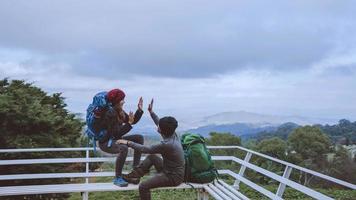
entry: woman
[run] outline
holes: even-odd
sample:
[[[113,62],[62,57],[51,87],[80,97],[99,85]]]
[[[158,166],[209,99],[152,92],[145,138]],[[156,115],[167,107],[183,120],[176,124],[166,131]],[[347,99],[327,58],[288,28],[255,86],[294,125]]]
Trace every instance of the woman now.
[[[93,125],[93,129],[97,131],[103,130],[103,129],[107,131],[107,133],[99,142],[99,146],[102,151],[113,154],[117,154],[115,176],[113,183],[118,186],[123,187],[127,186],[129,183],[122,178],[122,170],[127,156],[128,150],[127,145],[117,144],[115,142],[116,140],[123,139],[135,142],[136,143],[143,144],[144,140],[142,135],[135,134],[125,135],[132,129],[132,125],[136,124],[142,116],[143,112],[142,108],[143,106],[143,101],[142,97],[139,99],[138,108],[134,115],[133,112],[126,113],[123,108],[125,101],[125,94],[122,90],[118,89],[113,89],[106,94],[106,99],[111,106],[107,109],[101,114],[100,120],[96,120]],[[141,152],[135,150],[134,153],[133,167],[139,166],[141,157]]]

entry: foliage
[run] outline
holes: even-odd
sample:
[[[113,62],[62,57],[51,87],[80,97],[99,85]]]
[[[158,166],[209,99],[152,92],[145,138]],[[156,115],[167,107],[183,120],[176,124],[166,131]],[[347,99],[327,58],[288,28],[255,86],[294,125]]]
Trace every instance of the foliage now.
[[[289,148],[289,153],[293,155],[293,154],[299,157],[303,160],[301,164],[306,167],[313,169],[318,169],[322,168],[323,161],[327,160],[326,159],[326,154],[332,150],[330,148],[331,144],[329,138],[322,132],[320,128],[313,126],[305,126],[296,129],[288,138]]]
[[[230,133],[223,133],[211,132],[209,137],[206,141],[208,145],[217,146],[239,146],[241,145],[241,141],[240,137],[237,136]],[[240,151],[236,149],[218,149],[214,150],[209,150],[211,151],[213,155],[226,155],[231,156],[242,157],[243,153]],[[220,162],[215,162],[215,166],[219,169],[227,169],[236,170],[238,169],[235,163],[234,163],[230,161],[218,161]]]
[[[337,146],[334,157],[333,158],[328,167],[328,174],[336,178],[344,180],[351,183],[356,184],[356,175],[355,177],[356,171],[356,164],[350,157],[347,150],[341,146]]]
[[[263,141],[261,140],[277,137],[283,140],[285,140],[287,139],[289,134],[293,132],[296,128],[300,127],[300,126],[294,123],[290,122],[280,125],[275,131],[264,131],[257,134],[251,136],[250,139],[255,139],[258,141]]]
[[[285,160],[286,157],[287,143],[281,139],[276,137],[268,139],[266,139],[261,141],[257,146],[257,150],[260,152],[276,158],[283,160]]]
[[[75,147],[80,145],[80,139],[83,122],[77,118],[74,114],[69,113],[66,109],[66,105],[63,98],[60,93],[48,94],[32,84],[21,80],[11,80],[5,79],[0,81],[0,146],[5,149],[10,148],[29,148],[52,147]],[[53,165],[7,166],[0,166],[0,174],[43,173],[77,171],[84,171],[84,165],[76,164],[71,165],[65,164],[51,164]],[[0,160],[15,159],[27,159],[51,157],[83,157],[82,152],[57,152],[55,153],[47,152],[41,153],[17,153],[0,154]],[[43,184],[64,183],[70,181],[67,179],[55,179],[47,180],[28,180],[8,181],[0,182],[0,185],[14,185],[37,184]],[[53,199],[62,198],[66,195],[41,195],[41,197],[37,195],[27,196],[26,199]],[[22,199],[26,197],[13,197],[10,199]]]
[[[338,124],[332,125],[320,126],[320,127],[326,134],[330,136],[333,142],[334,143],[338,143],[346,145],[356,144],[356,121],[354,122],[350,122],[349,120],[343,119],[341,120],[340,120]]]

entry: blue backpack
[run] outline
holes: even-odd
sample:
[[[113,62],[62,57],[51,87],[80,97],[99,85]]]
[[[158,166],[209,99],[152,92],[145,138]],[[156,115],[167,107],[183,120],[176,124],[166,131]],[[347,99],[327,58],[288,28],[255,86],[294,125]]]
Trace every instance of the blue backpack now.
[[[92,141],[94,149],[95,152],[96,148],[96,141],[100,141],[107,133],[107,130],[104,129],[99,131],[100,132],[95,132],[93,129],[93,125],[95,121],[101,118],[105,111],[105,110],[112,109],[112,107],[111,103],[107,101],[107,92],[100,92],[93,97],[93,102],[89,105],[87,109],[86,120],[87,127],[86,132],[86,134],[89,139],[89,141]],[[110,138],[108,146],[110,147],[112,142]]]

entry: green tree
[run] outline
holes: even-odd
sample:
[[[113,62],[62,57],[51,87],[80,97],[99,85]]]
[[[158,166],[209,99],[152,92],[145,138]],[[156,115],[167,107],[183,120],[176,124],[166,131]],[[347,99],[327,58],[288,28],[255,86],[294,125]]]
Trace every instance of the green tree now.
[[[336,149],[335,154],[331,162],[330,163],[329,170],[328,174],[336,178],[341,179],[354,184],[356,183],[356,176],[355,178],[356,170],[356,164],[351,158],[348,151],[344,148],[341,146],[337,146]]]
[[[230,133],[224,133],[212,132],[211,131],[210,136],[207,141],[208,144],[210,145],[227,146],[239,146],[241,145],[241,141],[240,137],[234,135]]]
[[[208,145],[217,146],[240,146],[241,144],[241,138],[230,133],[225,133],[211,132],[209,137],[206,141]],[[210,151],[215,155],[220,155],[233,156],[240,157],[242,156],[242,152],[237,149],[218,149]],[[237,169],[236,165],[232,162],[224,161],[220,161],[216,163],[216,167],[222,169],[228,169],[235,170]]]
[[[69,113],[66,109],[66,105],[63,98],[60,93],[49,95],[41,89],[21,80],[11,80],[5,79],[0,81],[0,147],[4,149],[11,148],[27,148],[50,147],[76,147],[80,146],[80,141],[81,131],[84,123],[73,114]],[[84,165],[52,164],[53,165],[4,166],[0,166],[0,173],[3,174],[44,173],[58,172],[72,170],[83,170]],[[0,154],[0,160],[13,159],[24,159],[50,157],[83,157],[82,152],[58,152],[54,153],[48,152],[42,153],[24,153],[18,154],[14,153],[4,154]],[[0,182],[1,186],[8,185],[45,184],[61,183],[68,182],[68,179],[52,179],[50,180],[23,180]],[[27,196],[26,199],[59,199],[67,197],[67,195],[37,195]],[[26,197],[11,197],[11,199],[23,199]]]
[[[257,146],[257,151],[262,152],[260,153],[266,154],[279,159],[284,160],[285,160],[287,148],[287,143],[281,139],[276,137],[273,137],[273,138],[262,140]]]
[[[274,138],[265,139],[259,142],[256,147],[255,150],[259,152],[270,156],[276,158],[283,160],[285,160],[286,156],[287,147],[287,143],[281,139],[277,137],[272,137]],[[276,173],[278,174],[282,174],[285,167],[281,165],[270,160],[259,157],[254,157],[251,159],[251,163],[253,163],[263,168]],[[270,184],[275,181],[255,172],[250,172],[246,174],[251,178],[251,179],[263,184]]]
[[[327,135],[325,135],[319,127],[313,126],[306,126],[295,129],[288,138],[289,150],[289,154],[288,156],[290,161],[295,162],[295,164],[300,165],[315,170],[323,172],[326,168],[327,162],[326,158],[326,154],[331,151],[330,147],[331,145],[330,140]],[[308,177],[308,175],[304,174],[304,184],[307,185],[311,181],[313,177]],[[302,177],[300,176],[300,182]]]

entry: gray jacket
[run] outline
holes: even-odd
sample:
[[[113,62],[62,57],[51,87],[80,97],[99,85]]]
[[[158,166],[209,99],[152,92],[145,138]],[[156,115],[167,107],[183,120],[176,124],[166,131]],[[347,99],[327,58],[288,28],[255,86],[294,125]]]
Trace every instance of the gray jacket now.
[[[131,141],[128,146],[143,153],[152,154],[161,154],[163,159],[163,172],[169,176],[173,177],[175,179],[183,181],[184,180],[185,164],[184,152],[179,138],[175,132],[171,137],[163,138],[163,140],[158,144],[150,146],[146,146],[132,142]],[[151,116],[156,125],[158,125],[159,120],[158,116],[154,113],[152,113]]]

